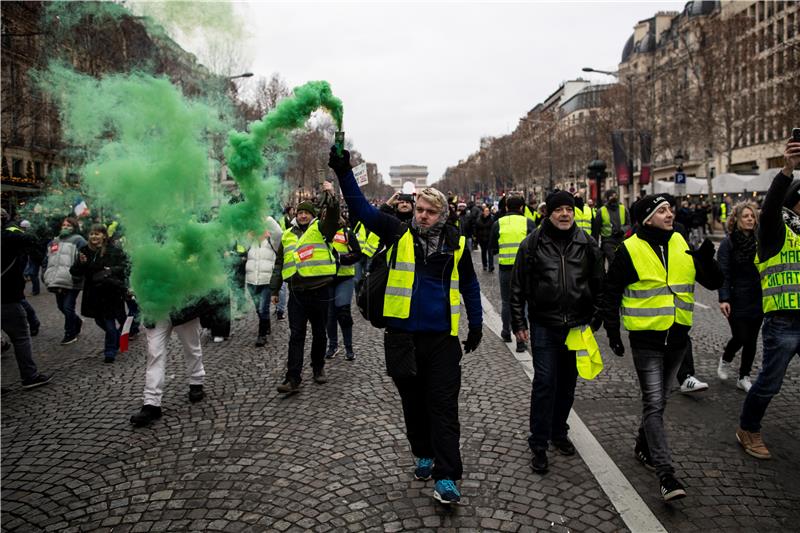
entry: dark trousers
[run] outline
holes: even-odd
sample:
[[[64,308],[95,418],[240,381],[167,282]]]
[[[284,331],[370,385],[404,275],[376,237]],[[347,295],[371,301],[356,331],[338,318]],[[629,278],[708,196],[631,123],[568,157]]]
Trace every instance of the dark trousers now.
[[[694,376],[695,370],[693,356],[693,350],[692,339],[689,338],[683,359],[679,367],[676,377],[678,384],[682,384],[688,376]]]
[[[288,305],[288,316],[290,332],[286,378],[300,383],[303,365],[305,340],[307,323],[311,325],[312,340],[311,349],[311,366],[314,374],[323,369],[325,364],[326,330],[329,302],[331,297],[329,285],[316,289],[300,291],[291,290]]]
[[[511,320],[510,303],[510,284],[512,272],[512,269],[505,269],[501,267],[499,269],[499,281],[501,300],[502,333],[506,333],[510,334],[510,324]]]
[[[549,440],[566,439],[569,428],[567,419],[573,404],[577,377],[576,355],[574,351],[569,351],[565,344],[569,328],[541,327],[536,324],[531,324],[531,349],[534,371],[530,404],[530,435],[528,440],[531,450],[543,450],[547,448]]]
[[[479,242],[481,253],[481,258],[483,270],[494,271],[494,262],[493,253],[490,242],[488,241],[484,242]]]
[[[607,262],[606,270],[610,266],[616,254],[617,249],[622,245],[621,240],[616,239],[611,237],[601,237],[601,250]]]
[[[56,289],[56,298],[57,308],[61,311],[65,318],[64,326],[65,336],[70,338],[77,336],[80,330],[81,321],[76,312],[76,302],[80,289]]]
[[[740,416],[740,427],[746,431],[759,432],[761,428],[761,421],[771,400],[781,389],[783,379],[789,364],[795,355],[800,355],[800,312],[794,311],[791,316],[783,315],[767,315],[764,319],[762,334],[763,349],[761,370],[746,397]]]
[[[435,480],[443,479],[460,480],[463,470],[460,451],[460,426],[458,414],[458,399],[461,381],[461,370],[460,363],[462,352],[458,339],[447,332],[437,333],[414,333],[417,370],[417,376],[394,379],[402,401],[407,437],[415,457],[435,458],[432,475]]]
[[[633,359],[642,392],[643,413],[640,428],[640,433],[644,433],[650,453],[658,475],[673,474],[674,470],[671,461],[671,455],[664,426],[664,416],[670,384],[674,380],[685,354],[687,347],[672,351],[632,348]]]
[[[126,305],[128,310],[127,316],[133,317],[133,320],[130,331],[130,335],[134,335],[138,334],[139,330],[140,322],[139,323],[140,315],[140,310],[137,302],[134,296],[127,294],[125,300]]]
[[[28,323],[25,310],[18,301],[17,303],[2,304],[2,330],[8,335],[10,340],[14,347],[14,352],[21,378],[23,384],[31,381],[38,376],[38,372],[37,367],[32,357],[32,346]]]
[[[27,300],[23,298],[20,302],[26,313],[28,323],[31,330],[38,330],[40,327],[40,322],[33,307],[31,305]]]
[[[732,362],[738,350],[742,348],[742,353],[739,370],[739,379],[750,375],[757,348],[757,342],[759,330],[763,322],[763,316],[761,316],[746,318],[729,318],[728,320],[732,335],[724,350],[722,359],[728,363]]]
[[[210,298],[211,302],[208,313],[201,318],[201,326],[209,329],[211,333],[212,337],[221,337],[226,338],[230,337],[231,331],[231,306],[230,295],[227,289],[212,293]]]
[[[247,288],[251,294],[259,320],[258,331],[258,337],[266,336],[271,329],[270,314],[270,289],[269,285],[257,285],[247,284]]]
[[[40,283],[39,274],[41,264],[29,258],[24,273],[24,275],[30,278],[31,283],[32,295],[38,295],[40,292]]]
[[[104,331],[105,335],[104,340],[104,357],[115,358],[119,349],[119,344],[121,329],[125,322],[126,318],[126,314],[122,313],[117,318],[112,317],[94,318],[95,322],[100,329]]]

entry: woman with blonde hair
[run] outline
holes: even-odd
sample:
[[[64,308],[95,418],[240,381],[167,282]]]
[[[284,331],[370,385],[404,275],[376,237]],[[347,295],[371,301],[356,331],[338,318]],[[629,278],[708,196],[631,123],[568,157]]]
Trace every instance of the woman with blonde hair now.
[[[729,322],[732,336],[725,348],[719,363],[717,373],[721,380],[728,379],[734,357],[738,350],[742,348],[742,354],[736,387],[746,392],[751,388],[750,374],[755,356],[758,335],[763,319],[760,277],[754,262],[757,246],[755,234],[759,210],[754,202],[742,201],[734,206],[727,221],[727,235],[720,245],[717,257],[724,275],[724,285],[718,290],[720,310]]]

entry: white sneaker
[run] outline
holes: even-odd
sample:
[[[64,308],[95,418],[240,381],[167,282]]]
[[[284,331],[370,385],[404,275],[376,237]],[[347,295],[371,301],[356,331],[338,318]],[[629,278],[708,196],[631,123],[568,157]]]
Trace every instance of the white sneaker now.
[[[708,389],[708,384],[703,382],[699,380],[693,376],[688,376],[680,386],[680,391],[683,393],[692,393],[702,391]]]
[[[731,363],[727,362],[720,358],[717,370],[717,374],[720,380],[727,380],[729,377],[731,369]]]
[[[752,385],[751,381],[749,376],[745,376],[737,380],[737,388],[747,392],[751,389]]]
[[[220,343],[224,341],[224,338],[220,336],[216,336],[212,339],[214,343]]]

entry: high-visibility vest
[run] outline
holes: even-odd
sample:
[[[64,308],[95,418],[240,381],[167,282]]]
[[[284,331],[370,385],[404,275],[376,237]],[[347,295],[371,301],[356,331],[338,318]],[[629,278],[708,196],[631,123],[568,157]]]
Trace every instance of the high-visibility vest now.
[[[537,221],[537,218],[538,212],[532,212],[529,207],[525,204],[524,211],[524,216],[529,219],[535,222]]]
[[[623,294],[621,312],[625,328],[630,331],[640,331],[644,330],[665,331],[675,323],[691,327],[693,318],[695,271],[693,258],[685,253],[689,248],[683,237],[675,231],[669,240],[667,270],[649,243],[635,235],[622,242],[627,249],[638,276],[638,281],[627,286]]]
[[[348,238],[347,233],[344,229],[339,229],[334,236],[333,247],[339,254],[345,254],[350,252],[350,248],[348,246]],[[337,276],[342,277],[351,277],[355,275],[355,264],[347,266],[339,264],[337,272]]]
[[[603,363],[598,344],[593,334],[591,327],[587,326],[577,326],[569,330],[565,343],[568,349],[576,352],[576,364],[579,376],[584,379],[591,380],[595,378],[603,369]]]
[[[314,219],[309,225],[306,231],[299,238],[291,229],[283,233],[282,244],[284,251],[284,260],[282,272],[282,279],[287,280],[297,273],[302,277],[331,276],[336,275],[336,263],[332,252],[318,228],[318,220]]]
[[[785,225],[785,240],[780,252],[761,263],[756,255],[755,262],[761,278],[762,298],[762,306],[764,313],[782,310],[800,310],[800,237]]]
[[[720,221],[723,225],[727,220],[727,205],[724,201],[720,205]]]
[[[583,209],[580,209],[576,206],[574,210],[575,220],[576,225],[587,233],[591,233],[592,220],[593,218],[592,209],[588,205],[584,205]]]
[[[612,226],[609,212],[607,206],[603,205],[600,209],[602,225],[601,228],[601,236],[606,237],[610,237],[612,234]],[[618,204],[620,222],[620,226],[624,226],[626,223],[626,211],[624,205]]]
[[[404,319],[409,317],[415,270],[415,261],[413,236],[408,229],[397,243],[387,251],[387,258],[392,257],[394,247],[397,247],[396,261],[390,267],[384,298],[384,316]],[[466,245],[466,238],[462,235],[459,239],[459,247],[454,253],[454,258],[449,287],[450,321],[450,333],[453,337],[458,335],[458,327],[460,315],[460,299],[458,266]]]
[[[499,257],[498,261],[500,265],[513,265],[521,242],[527,236],[527,218],[517,214],[510,214],[500,218],[498,222],[499,226]]]
[[[357,237],[362,252],[366,257],[371,258],[376,252],[380,244],[380,239],[378,235],[373,232],[368,232],[362,222],[358,222],[355,227],[354,231]]]

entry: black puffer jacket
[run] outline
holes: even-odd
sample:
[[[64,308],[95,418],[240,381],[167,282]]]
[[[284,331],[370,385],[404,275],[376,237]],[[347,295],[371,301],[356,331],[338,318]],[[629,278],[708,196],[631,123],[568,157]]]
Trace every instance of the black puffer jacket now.
[[[485,217],[482,215],[477,218],[475,226],[475,235],[478,241],[482,245],[488,245],[490,240],[492,227],[495,220],[491,215]]]
[[[748,261],[737,259],[736,248],[731,236],[727,236],[720,244],[717,254],[717,259],[724,277],[723,285],[719,289],[719,302],[729,302],[731,309],[731,317],[736,319],[755,318],[763,314],[762,305],[762,296],[760,276],[753,260]]]
[[[512,274],[510,299],[512,328],[514,332],[529,328],[525,320],[524,305],[528,303],[528,311],[531,321],[541,326],[572,327],[588,324],[595,313],[595,302],[599,295],[603,280],[603,257],[594,239],[574,225],[567,231],[558,230],[549,220],[545,220],[540,228],[526,237],[521,243]]]

